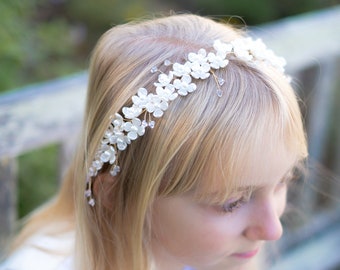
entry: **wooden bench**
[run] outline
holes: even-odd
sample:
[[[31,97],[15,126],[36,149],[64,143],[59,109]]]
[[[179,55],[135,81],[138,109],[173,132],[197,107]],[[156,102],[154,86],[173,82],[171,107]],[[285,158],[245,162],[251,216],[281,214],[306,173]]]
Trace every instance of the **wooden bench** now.
[[[277,54],[286,57],[288,64],[287,71],[299,80],[297,90],[306,104],[305,112],[311,159],[323,164],[327,159],[327,166],[336,175],[340,175],[340,85],[339,81],[340,29],[340,5],[331,9],[302,15],[251,28],[254,35],[262,38]],[[0,256],[1,247],[5,246],[9,235],[13,230],[16,219],[17,191],[17,156],[27,152],[57,142],[63,154],[60,160],[60,170],[64,170],[74,137],[80,129],[84,105],[87,79],[87,74],[84,72],[44,83],[30,86],[15,90],[0,96]],[[340,227],[339,188],[340,184],[338,180],[324,182],[314,173],[310,173],[306,186],[294,198],[305,206],[303,210],[305,218],[298,226],[286,226],[287,232],[277,246],[282,256],[272,262],[272,270],[294,270],[307,269],[324,270],[331,269],[340,264]],[[315,184],[329,191],[334,198],[328,200],[326,204],[320,206],[320,194],[308,187]],[[331,139],[332,157],[328,154]]]

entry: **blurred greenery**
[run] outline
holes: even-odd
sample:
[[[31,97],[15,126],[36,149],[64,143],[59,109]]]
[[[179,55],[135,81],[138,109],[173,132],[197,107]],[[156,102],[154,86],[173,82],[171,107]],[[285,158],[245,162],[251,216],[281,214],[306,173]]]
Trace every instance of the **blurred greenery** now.
[[[85,69],[90,51],[99,36],[112,25],[124,22],[134,18],[162,12],[167,14],[171,10],[177,12],[187,11],[203,15],[210,15],[226,19],[230,16],[238,16],[250,25],[262,23],[300,13],[335,5],[338,0],[288,0],[284,1],[278,0],[259,0],[255,2],[250,0],[212,0],[208,1],[202,0],[189,0],[185,1],[177,0],[168,1],[146,0],[50,0],[0,0],[0,92],[35,82],[57,77],[77,71]]]
[[[52,145],[47,147],[30,152],[23,155],[19,156],[18,161],[19,165],[18,194],[19,199],[18,202],[18,216],[22,217],[24,216],[33,209],[37,207],[50,198],[56,191],[58,184],[57,178],[58,176],[58,149],[56,145]]]
[[[337,4],[337,0],[259,0],[255,1],[249,0],[188,0],[184,1],[180,0],[165,1],[155,0],[33,0],[26,1],[17,0],[0,0],[0,92],[19,87],[35,82],[42,81],[72,73],[86,68],[89,54],[99,36],[110,27],[115,24],[125,22],[131,19],[156,13],[187,12],[226,19],[232,16],[238,16],[249,25],[259,24],[297,14],[331,6]],[[56,188],[56,174],[57,152],[55,146],[20,156],[20,188],[19,211],[21,217],[51,195]]]
[[[69,25],[63,17],[58,17],[51,20],[42,16],[39,10],[41,1],[35,0],[28,1],[14,0],[5,0],[0,2],[0,15],[1,19],[0,36],[0,91],[2,91],[27,84],[63,75],[80,69],[77,58],[73,57],[75,54],[75,48],[73,43],[69,34]]]

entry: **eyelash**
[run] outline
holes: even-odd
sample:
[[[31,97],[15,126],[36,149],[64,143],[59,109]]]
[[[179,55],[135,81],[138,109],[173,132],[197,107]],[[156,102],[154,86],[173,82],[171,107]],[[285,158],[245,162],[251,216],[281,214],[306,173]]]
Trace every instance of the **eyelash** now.
[[[238,209],[239,208],[245,203],[246,203],[246,199],[243,197],[240,198],[240,199],[227,203],[222,206],[222,212],[225,213],[231,213]]]
[[[290,177],[286,176],[288,177],[283,178],[278,184],[276,188],[279,190],[280,189],[284,187],[288,187],[291,182],[292,182],[293,178],[294,177],[288,176]]]
[[[246,203],[250,199],[248,199],[244,196],[234,201],[228,202],[221,206],[220,208],[222,213],[225,214],[234,212],[236,210]],[[278,189],[288,186],[288,184],[292,181],[292,177],[290,176],[291,177],[286,177],[284,178],[278,183],[277,188]]]

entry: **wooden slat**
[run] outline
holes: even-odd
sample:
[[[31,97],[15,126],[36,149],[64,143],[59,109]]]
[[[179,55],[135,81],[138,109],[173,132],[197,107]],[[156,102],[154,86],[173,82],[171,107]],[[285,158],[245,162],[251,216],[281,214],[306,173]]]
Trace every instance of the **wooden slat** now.
[[[0,156],[14,157],[27,151],[41,147],[45,145],[57,142],[67,139],[70,134],[76,134],[81,126],[85,97],[87,79],[86,78],[86,73],[81,73],[70,77],[56,80],[41,84],[31,86],[3,95],[0,100]]]
[[[9,239],[9,237],[14,230],[14,226],[17,216],[16,217],[17,209],[17,168],[15,159],[2,157],[0,160],[0,254]]]
[[[325,10],[303,14],[295,17],[290,17],[271,23],[252,28],[257,36],[261,37],[269,47],[273,49],[277,54],[285,57],[288,63],[287,68],[289,72],[294,73],[304,69],[312,65],[317,65],[326,58],[332,57],[336,57],[340,55],[340,5]]]

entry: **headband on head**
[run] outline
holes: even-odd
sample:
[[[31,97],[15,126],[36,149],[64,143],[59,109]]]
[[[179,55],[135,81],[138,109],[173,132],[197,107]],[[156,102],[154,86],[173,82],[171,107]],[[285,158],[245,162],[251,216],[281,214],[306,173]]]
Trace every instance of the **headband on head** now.
[[[146,127],[153,128],[155,124],[155,118],[160,118],[168,108],[170,102],[180,96],[185,96],[197,90],[197,86],[192,79],[199,79],[204,80],[213,76],[217,86],[216,93],[220,98],[223,94],[221,87],[226,81],[222,78],[217,77],[214,71],[219,69],[224,68],[228,65],[230,56],[233,56],[240,60],[245,62],[250,66],[256,67],[260,64],[266,64],[271,66],[283,73],[286,62],[284,58],[276,56],[273,51],[267,49],[264,43],[260,39],[254,40],[251,37],[235,39],[229,43],[224,43],[219,40],[215,40],[213,44],[214,52],[208,52],[204,49],[199,49],[197,53],[192,52],[188,54],[186,62],[182,64],[178,63],[173,63],[169,60],[164,61],[165,66],[172,66],[172,70],[166,74],[161,71],[157,67],[153,67],[150,71],[152,73],[160,72],[158,79],[154,84],[156,92],[150,94],[146,88],[139,88],[137,94],[132,97],[132,107],[122,107],[122,114],[116,113],[112,118],[90,167],[87,174],[85,196],[89,204],[94,207],[95,203],[92,191],[92,178],[95,177],[102,168],[104,164],[108,163],[112,166],[110,172],[111,176],[116,176],[120,172],[120,168],[117,157],[119,151],[124,151],[131,142],[144,135]]]

